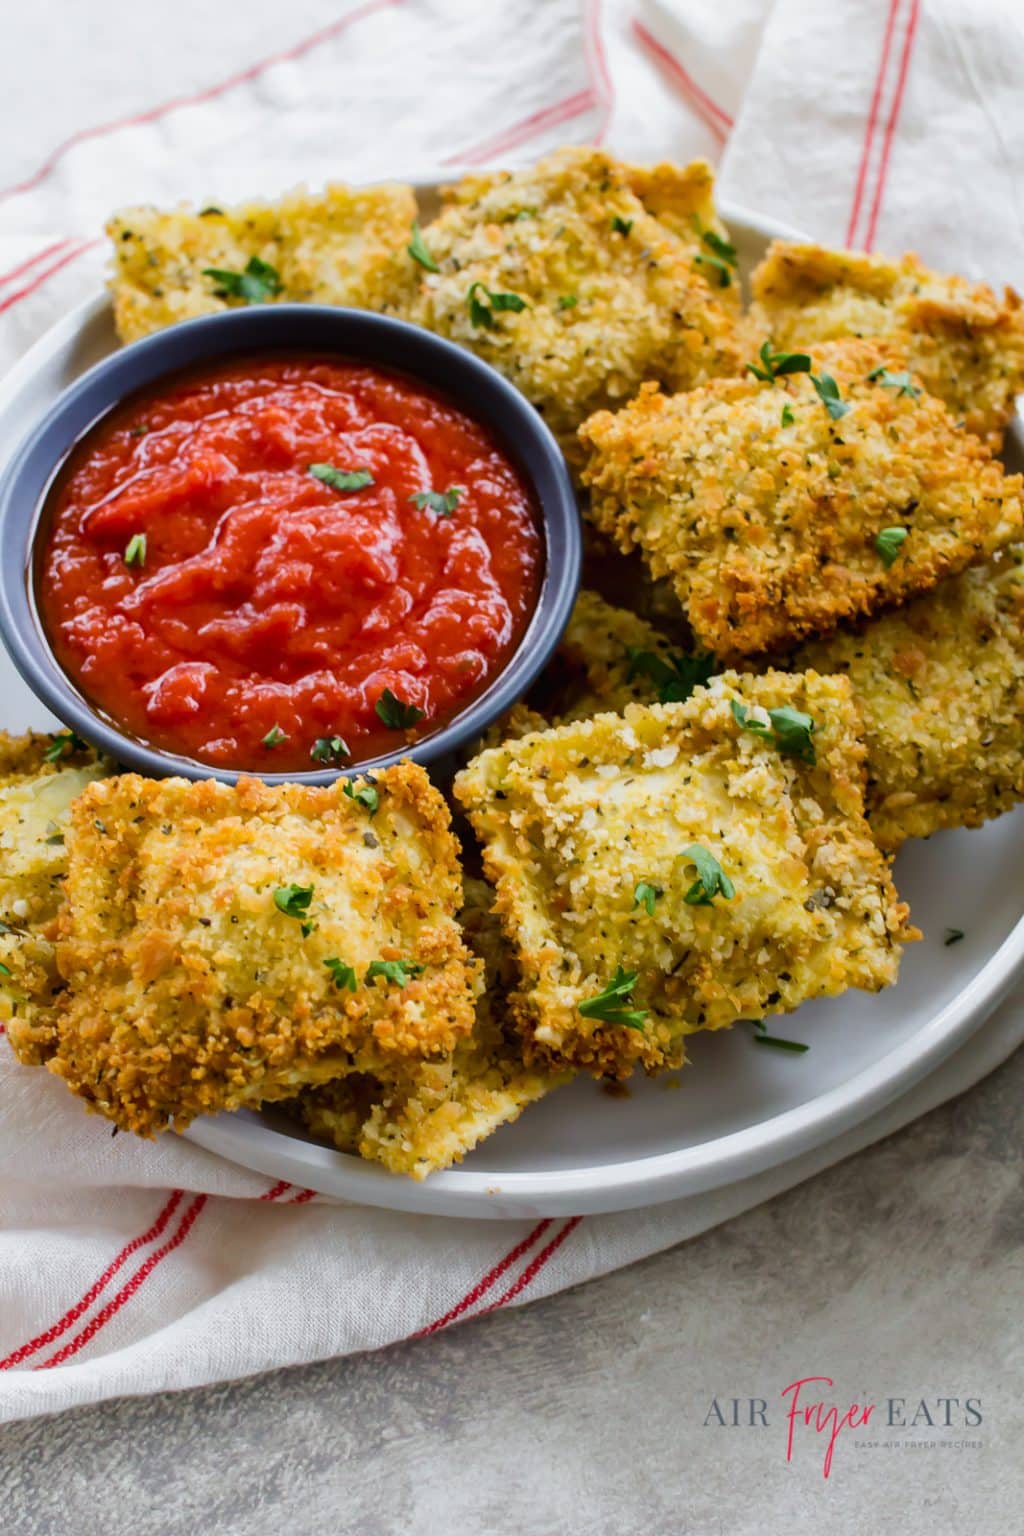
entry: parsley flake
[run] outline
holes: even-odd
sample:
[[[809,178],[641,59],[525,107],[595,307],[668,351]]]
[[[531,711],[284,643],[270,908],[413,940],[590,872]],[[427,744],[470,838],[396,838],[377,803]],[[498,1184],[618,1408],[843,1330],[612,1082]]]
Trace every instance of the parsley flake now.
[[[642,880],[637,883],[634,891],[633,904],[634,911],[639,905],[643,907],[649,916],[653,916],[656,900],[663,895],[662,887],[652,882]]]
[[[783,407],[781,415],[781,424],[783,427],[793,425],[795,419],[794,414],[790,405],[786,403]]]
[[[751,1020],[755,1033],[753,1039],[756,1044],[772,1047],[795,1053],[805,1053],[810,1049],[807,1044],[781,1037],[776,1037],[768,1034],[763,1020]]]
[[[725,288],[731,285],[734,270],[739,262],[735,247],[712,230],[704,230],[701,236],[702,242],[708,249],[697,254],[694,259],[696,264],[706,267],[716,275],[719,287]]]
[[[0,963],[0,975],[7,977],[11,977],[12,973],[10,969],[6,964]]]
[[[380,801],[379,791],[372,782],[367,781],[356,790],[351,781],[346,781],[342,788],[345,796],[363,805],[369,812],[371,819],[378,809]]]
[[[887,569],[891,567],[899,555],[908,535],[909,530],[900,526],[892,526],[881,530],[876,536],[874,542],[875,548]]]
[[[378,976],[404,989],[409,978],[422,973],[426,969],[423,964],[399,960],[395,961],[387,961],[375,960],[370,963],[364,979],[367,984]]]
[[[841,419],[851,408],[850,404],[841,399],[837,382],[831,375],[824,373],[819,376],[811,375],[811,382],[816,392],[833,420]]]
[[[439,272],[440,268],[430,253],[425,243],[418,221],[414,221],[412,228],[412,237],[407,249],[408,254],[426,270],[435,273]]]
[[[573,309],[578,305],[579,301],[578,295],[574,294],[565,294],[558,297],[557,306],[559,311],[563,311]]]
[[[276,723],[265,735],[262,739],[262,745],[268,749],[272,750],[288,739],[287,734]]]
[[[612,218],[611,228],[614,232],[626,237],[631,233],[634,221],[625,219],[620,216],[616,215]]]
[[[701,906],[712,905],[714,897],[719,894],[729,901],[735,894],[735,887],[717,860],[703,846],[694,844],[683,850],[681,856],[696,867],[698,877],[685,894],[684,899],[687,904]]]
[[[516,294],[489,290],[483,282],[477,281],[470,286],[467,295],[471,322],[474,326],[492,329],[495,323],[494,315],[501,312],[520,312],[528,307],[526,301]],[[482,293],[486,298],[480,299],[477,293]]]
[[[649,1010],[628,1008],[624,1006],[632,1001],[632,992],[638,978],[638,972],[628,972],[618,965],[613,980],[594,996],[578,1003],[578,1012],[584,1017],[643,1031]]]
[[[373,474],[366,469],[352,470],[341,470],[329,464],[323,463],[316,463],[308,466],[308,474],[338,491],[355,491],[375,484]]]
[[[420,510],[430,511],[440,517],[450,517],[457,508],[460,498],[465,492],[466,487],[455,485],[444,492],[430,491],[416,493],[409,497],[410,502]]]
[[[778,377],[801,372],[810,372],[812,364],[810,355],[803,353],[774,352],[770,341],[764,341],[759,352],[762,366],[748,362],[745,367],[761,380],[773,384]]]
[[[781,754],[795,756],[813,767],[817,759],[812,737],[816,726],[813,717],[788,705],[762,712],[767,714],[768,723],[738,700],[730,700],[731,713],[739,727],[772,743]]]
[[[333,983],[338,990],[349,990],[355,993],[358,985],[355,969],[335,957],[324,959],[324,965],[330,970]]]
[[[326,764],[334,763],[343,757],[347,757],[351,755],[350,749],[344,739],[339,734],[328,737],[317,738],[310,750],[310,756],[313,760]]]
[[[885,388],[894,389],[897,393],[897,397],[906,396],[912,398],[919,398],[923,391],[914,384],[911,374],[905,370],[898,372],[892,373],[883,365],[871,371],[867,376],[868,382],[878,382]]]
[[[698,653],[692,656],[670,653],[663,657],[654,652],[641,650],[635,647],[627,647],[630,665],[628,675],[630,681],[639,676],[652,683],[657,690],[658,703],[684,702],[689,698],[695,687],[705,685],[713,674],[716,662],[712,654]]]
[[[87,743],[74,731],[70,729],[52,735],[51,742],[44,754],[44,761],[49,762],[55,762],[77,750],[86,749]]]
[[[133,535],[126,546],[123,557],[125,565],[143,567],[145,566],[147,554],[147,539],[145,533]]]
[[[262,304],[279,293],[283,285],[279,274],[273,266],[253,255],[242,272],[213,268],[203,269],[203,275],[211,277],[218,285],[214,292],[218,298],[240,298],[250,304]]]
[[[949,947],[964,939],[965,935],[965,931],[955,928],[946,928],[943,942],[945,947]]]
[[[399,699],[389,688],[385,688],[375,704],[375,712],[386,727],[396,730],[406,730],[412,727],[423,717],[425,712],[414,705]]]
[[[312,926],[308,921],[308,913],[314,892],[314,885],[303,886],[291,883],[274,889],[273,896],[274,904],[284,915],[301,921],[304,936],[310,931]]]

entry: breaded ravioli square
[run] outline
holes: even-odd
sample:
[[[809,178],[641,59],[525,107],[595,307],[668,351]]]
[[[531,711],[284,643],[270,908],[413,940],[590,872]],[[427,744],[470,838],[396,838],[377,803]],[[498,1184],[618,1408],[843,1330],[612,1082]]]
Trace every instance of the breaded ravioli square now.
[[[454,918],[461,900],[460,870],[447,807],[421,767],[403,762],[375,775],[377,810],[344,792],[342,781],[324,789],[288,784],[150,781],[131,774],[93,785],[75,802],[68,838],[65,901],[60,916],[57,964],[67,985],[55,1008],[56,1048],[47,1065],[95,1110],[145,1136],[198,1115],[295,1095],[303,1087],[349,1069],[449,1052],[472,1025],[479,973]]]
[[[407,263],[408,295],[400,307],[406,317],[471,349],[501,371],[536,405],[556,434],[575,452],[572,434],[590,411],[626,401],[646,378],[678,390],[715,375],[738,371],[743,355],[736,338],[734,289],[721,289],[714,271],[695,261],[695,248],[649,212],[629,184],[629,170],[598,149],[561,149],[529,169],[467,177],[449,190],[446,207],[422,234],[429,266]]]
[[[520,1040],[509,1015],[506,1000],[515,976],[513,956],[492,909],[493,893],[483,881],[467,880],[461,921],[468,944],[484,965],[485,986],[478,1000],[474,1029],[447,1057],[399,1066],[385,1078],[359,1072],[306,1091],[295,1106],[306,1128],[340,1149],[380,1163],[392,1171],[420,1179],[457,1161],[500,1126],[517,1118],[523,1109],[569,1079],[572,1074],[525,1066]]]
[[[1008,287],[1001,298],[987,285],[929,270],[911,253],[898,261],[858,252],[835,251],[816,245],[775,241],[752,275],[751,324],[781,349],[803,348],[850,335],[896,341],[926,389],[947,404],[954,416],[998,451],[1004,428],[1014,415],[1016,395],[1024,389],[1024,313],[1019,296]]]
[[[925,393],[893,356],[873,343],[847,339],[813,349],[811,371],[714,381],[685,394],[666,396],[649,384],[624,411],[598,413],[581,428],[593,520],[627,552],[639,546],[654,577],[669,576],[700,645],[724,661],[755,654],[834,629],[840,621],[903,602],[1012,541],[1022,527],[1021,476],[1006,476],[979,439],[957,428],[943,403]]]
[[[65,839],[72,801],[90,783],[110,770],[90,749],[66,732],[52,737],[33,732],[17,738],[0,733],[0,967],[0,1016],[16,1054],[27,1064],[38,1064],[49,1047],[51,1038],[46,1011],[60,983],[54,956],[55,921],[63,898]]]
[[[905,607],[872,620],[856,632],[842,633],[798,650],[792,663],[848,675],[863,718],[868,758],[867,808],[872,829],[883,848],[896,849],[907,837],[925,837],[946,827],[975,826],[1010,809],[1024,797],[1024,548],[1015,545],[999,559],[969,570]]]
[[[249,302],[275,300],[377,308],[388,298],[388,278],[396,253],[406,245],[417,210],[411,188],[395,182],[360,189],[334,183],[318,194],[298,189],[273,202],[250,202],[231,207],[207,207],[197,212],[185,204],[170,210],[136,206],[116,213],[106,227],[113,246],[112,290],[117,333],[126,343],[173,323]],[[207,269],[245,277],[247,268],[261,286],[233,296]]]
[[[875,991],[895,981],[901,942],[913,933],[863,815],[863,748],[847,679],[771,672],[760,677],[725,673],[682,704],[627,707],[624,716],[604,714],[483,752],[456,779],[456,791],[484,847],[485,872],[497,888],[496,906],[517,955],[523,979],[510,998],[514,1015],[536,1058],[624,1078],[638,1063],[650,1070],[680,1065],[686,1034],[793,1009],[811,998],[836,995],[852,985]]]

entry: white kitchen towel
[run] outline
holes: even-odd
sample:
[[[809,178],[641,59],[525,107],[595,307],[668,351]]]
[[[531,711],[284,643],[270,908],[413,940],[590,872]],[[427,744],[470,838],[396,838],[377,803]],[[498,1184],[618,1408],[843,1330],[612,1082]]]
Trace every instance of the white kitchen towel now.
[[[992,278],[1024,278],[1020,177],[1024,146],[1022,17],[1012,0],[839,0],[825,7],[789,0],[510,0],[499,6],[471,0],[292,0],[288,7],[228,8],[177,0],[173,29],[152,0],[38,0],[6,18],[0,77],[0,367],[6,367],[67,308],[97,288],[104,264],[101,225],[112,205],[274,193],[303,180],[451,174],[466,165],[522,162],[563,141],[598,141],[635,158],[708,156],[721,164],[721,194],[832,242],[917,250],[935,263]],[[55,1079],[20,1067],[0,1040],[0,1419],[48,1412],[110,1396],[183,1387],[386,1344],[570,1286],[692,1236],[808,1177],[966,1088],[1003,1060],[1024,1036],[1024,1005],[1012,1000],[932,1076],[858,1128],[815,1152],[726,1189],[640,1213],[507,1224],[417,1218],[332,1203],[233,1167],[174,1137],[143,1145],[86,1116]]]

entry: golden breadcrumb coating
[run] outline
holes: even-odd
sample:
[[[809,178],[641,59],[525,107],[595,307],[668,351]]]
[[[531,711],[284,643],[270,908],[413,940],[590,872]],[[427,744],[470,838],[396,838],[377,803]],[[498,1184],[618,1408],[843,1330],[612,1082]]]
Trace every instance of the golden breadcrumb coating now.
[[[574,452],[573,432],[590,411],[625,402],[648,377],[676,390],[721,373],[737,372],[744,357],[735,337],[734,306],[722,303],[723,290],[709,283],[690,246],[650,214],[629,186],[627,170],[599,149],[573,148],[559,151],[525,170],[467,177],[448,191],[446,207],[424,231],[424,242],[438,273],[406,260],[407,295],[395,306],[408,318],[473,350],[505,374],[541,411],[549,425]],[[499,308],[487,295],[500,294]]]
[[[306,1127],[343,1151],[355,1153],[418,1179],[454,1163],[501,1125],[516,1119],[524,1107],[568,1080],[571,1074],[524,1066],[521,1044],[508,1017],[506,998],[515,976],[514,960],[492,909],[493,894],[482,880],[466,880],[466,905],[460,917],[467,942],[484,964],[485,988],[478,1001],[474,1032],[449,1055],[436,1061],[408,1062],[384,1079],[360,1072],[306,1091],[296,1104]]]
[[[47,1065],[95,1110],[145,1136],[197,1115],[292,1096],[306,1084],[404,1056],[448,1053],[472,1027],[479,969],[467,952],[454,916],[462,899],[458,852],[445,803],[422,768],[405,761],[374,776],[381,803],[374,817],[337,783],[324,789],[288,784],[150,781],[131,774],[92,785],[75,802],[68,839],[65,901],[59,917],[58,966],[67,986],[55,1008],[56,1050]],[[403,980],[370,972],[375,962],[404,962]],[[353,991],[340,968],[351,967]]]
[[[868,757],[867,814],[880,845],[893,850],[907,837],[924,837],[945,827],[976,826],[1008,810],[1024,796],[1024,549],[1017,545],[1000,560],[975,567],[905,607],[872,620],[856,633],[842,633],[799,650],[793,663],[849,675],[862,713]]]
[[[1014,397],[1024,389],[1024,314],[1019,296],[1009,287],[1000,299],[988,285],[930,270],[912,253],[897,261],[874,255],[775,241],[752,275],[751,326],[785,350],[850,336],[895,340],[928,391],[947,403],[954,416],[998,451],[1004,428],[1014,415]]]
[[[184,204],[169,211],[142,206],[123,210],[111,217],[106,230],[113,243],[112,289],[117,332],[122,341],[129,342],[175,322],[245,304],[245,298],[218,297],[218,280],[203,274],[207,267],[241,274],[253,257],[270,265],[281,282],[275,299],[374,308],[387,298],[387,279],[395,254],[407,244],[417,208],[411,188],[395,182],[360,189],[334,183],[318,194],[299,188],[272,202],[256,202],[197,211]]]
[[[978,438],[956,428],[944,404],[913,386],[887,386],[895,360],[873,343],[845,339],[813,350],[814,376],[835,381],[845,413],[834,420],[807,373],[795,373],[767,383],[754,377],[718,380],[683,395],[665,396],[649,384],[625,411],[594,415],[579,432],[589,457],[581,478],[591,488],[591,516],[626,552],[639,545],[655,577],[670,576],[701,647],[726,660],[761,652],[834,628],[840,621],[900,603],[991,553],[1020,534],[1022,477],[1005,475]],[[888,564],[875,539],[890,528],[907,535]]]
[[[638,1062],[652,1070],[681,1064],[686,1034],[793,1009],[812,997],[837,995],[851,985],[876,990],[896,980],[900,943],[913,933],[863,816],[863,745],[847,679],[772,672],[761,677],[725,673],[682,704],[639,707],[560,727],[481,754],[456,778],[455,791],[483,844],[486,874],[497,887],[496,908],[517,951],[523,980],[511,997],[513,1013],[537,1058],[624,1078]],[[791,708],[811,715],[816,763],[808,764],[736,722],[733,700],[766,726],[768,709]],[[735,890],[695,905],[700,888],[692,847],[716,859]],[[591,1002],[624,974],[628,982],[613,1009],[647,1013],[642,1020],[602,1019]]]
[[[728,230],[718,214],[714,198],[715,173],[707,161],[697,160],[683,166],[664,161],[651,166],[619,165],[628,186],[649,213],[670,230],[691,250],[691,256],[725,304],[739,307],[741,298],[735,253],[732,249]],[[723,244],[727,249],[723,260]]]

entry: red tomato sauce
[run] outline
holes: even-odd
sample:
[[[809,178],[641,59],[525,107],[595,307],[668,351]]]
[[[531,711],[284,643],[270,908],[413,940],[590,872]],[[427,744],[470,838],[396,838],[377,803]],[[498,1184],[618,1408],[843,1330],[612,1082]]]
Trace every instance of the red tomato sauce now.
[[[537,601],[544,564],[535,500],[518,470],[483,427],[418,382],[374,367],[315,359],[253,360],[190,376],[119,406],[78,444],[51,495],[49,532],[38,576],[40,610],[57,658],[88,699],[137,738],[213,766],[289,773],[363,762],[436,730],[484,689],[516,650]],[[370,474],[373,482],[355,489],[338,489],[310,472],[311,465]],[[423,713],[411,727],[396,720],[390,697]],[[429,491],[456,503],[450,512],[413,501]]]

